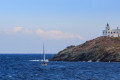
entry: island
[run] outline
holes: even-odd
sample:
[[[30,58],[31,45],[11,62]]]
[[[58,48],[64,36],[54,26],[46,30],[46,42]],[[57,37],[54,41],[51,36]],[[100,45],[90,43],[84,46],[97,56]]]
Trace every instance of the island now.
[[[69,46],[65,49],[61,51],[52,58],[51,57],[50,61],[80,61],[84,62],[82,61],[89,62],[87,61],[98,62],[120,62],[120,37],[114,37],[103,36],[99,37],[95,39],[87,41],[84,43],[80,45],[74,46],[75,45]]]

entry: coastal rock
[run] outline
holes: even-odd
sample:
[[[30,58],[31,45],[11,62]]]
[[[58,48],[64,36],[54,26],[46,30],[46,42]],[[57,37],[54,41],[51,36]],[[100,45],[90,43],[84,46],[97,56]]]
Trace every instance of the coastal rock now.
[[[111,61],[112,62],[120,62],[120,37],[113,37],[101,36],[103,37],[99,37],[95,39],[87,41],[83,44],[76,46],[70,46],[65,49],[61,51],[57,54],[51,59],[49,60],[52,61],[90,61],[97,62],[95,61],[107,62]]]

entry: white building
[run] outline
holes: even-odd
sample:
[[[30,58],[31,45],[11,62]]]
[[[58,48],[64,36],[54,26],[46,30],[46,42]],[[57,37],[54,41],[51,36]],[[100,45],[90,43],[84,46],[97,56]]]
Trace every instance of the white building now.
[[[104,31],[103,29],[103,36],[114,37],[120,37],[120,30],[117,26],[117,29],[113,29],[111,30],[109,25],[108,23],[106,27]]]

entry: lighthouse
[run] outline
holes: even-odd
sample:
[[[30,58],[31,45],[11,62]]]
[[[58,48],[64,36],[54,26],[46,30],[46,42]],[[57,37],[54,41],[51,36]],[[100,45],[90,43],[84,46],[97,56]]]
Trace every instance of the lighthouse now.
[[[120,30],[118,26],[117,29],[111,29],[108,23],[107,24],[105,28],[105,30],[103,30],[103,36],[114,37],[120,37]]]

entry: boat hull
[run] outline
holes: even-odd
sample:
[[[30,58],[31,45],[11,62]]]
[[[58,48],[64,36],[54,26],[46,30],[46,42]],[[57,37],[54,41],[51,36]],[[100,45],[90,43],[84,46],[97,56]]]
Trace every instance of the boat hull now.
[[[48,63],[42,62],[41,65],[46,66],[47,64]]]

